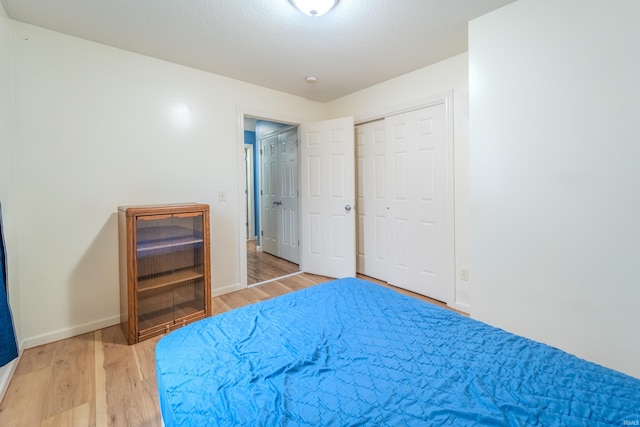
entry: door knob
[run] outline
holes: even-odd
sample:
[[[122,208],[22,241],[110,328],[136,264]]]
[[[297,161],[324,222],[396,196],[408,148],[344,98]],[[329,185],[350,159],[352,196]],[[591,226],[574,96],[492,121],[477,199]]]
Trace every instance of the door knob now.
[[[350,211],[352,209],[351,205],[347,204],[345,207],[346,212],[347,211]]]
[[[281,205],[282,203],[282,201],[274,201],[273,204],[277,205]]]

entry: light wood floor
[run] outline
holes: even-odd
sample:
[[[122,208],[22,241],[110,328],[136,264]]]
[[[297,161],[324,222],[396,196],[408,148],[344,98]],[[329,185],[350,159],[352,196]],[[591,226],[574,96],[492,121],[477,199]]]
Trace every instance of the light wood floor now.
[[[256,240],[247,240],[247,283],[252,284],[259,283],[288,275],[299,271],[299,265],[261,251],[256,251]]]
[[[29,427],[38,426],[124,426],[129,427],[138,426],[153,427],[161,425],[155,373],[155,345],[161,336],[131,346],[127,345],[119,325],[25,350],[0,407],[0,426],[6,427],[21,426]],[[252,303],[264,300],[331,280],[325,277],[308,274],[300,274],[213,298],[213,315]],[[436,301],[393,287],[400,292],[444,306]],[[383,282],[361,276],[360,277],[388,286]]]

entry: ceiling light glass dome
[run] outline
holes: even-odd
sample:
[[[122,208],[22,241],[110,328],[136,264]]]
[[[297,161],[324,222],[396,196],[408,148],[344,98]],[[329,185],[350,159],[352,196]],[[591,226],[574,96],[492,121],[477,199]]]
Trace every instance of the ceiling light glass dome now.
[[[339,0],[289,0],[293,5],[306,15],[314,17],[318,17],[323,15],[330,11],[337,4]]]

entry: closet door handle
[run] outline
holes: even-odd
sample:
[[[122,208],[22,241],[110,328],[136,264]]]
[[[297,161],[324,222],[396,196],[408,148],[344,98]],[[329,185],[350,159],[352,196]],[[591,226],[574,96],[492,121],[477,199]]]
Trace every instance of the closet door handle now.
[[[282,201],[274,201],[273,204],[277,205],[281,205],[282,203]]]
[[[347,204],[345,207],[345,209],[347,212],[351,210],[352,209],[351,205]]]

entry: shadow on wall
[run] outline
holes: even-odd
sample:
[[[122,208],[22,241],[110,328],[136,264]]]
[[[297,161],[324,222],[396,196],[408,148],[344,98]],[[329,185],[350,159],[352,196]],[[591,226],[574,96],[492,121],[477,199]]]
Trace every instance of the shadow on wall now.
[[[119,294],[118,219],[117,212],[113,212],[108,218],[81,258],[72,272],[69,279],[69,298],[71,310],[69,314],[71,327],[79,327],[84,324],[108,321],[111,319],[113,324],[119,322]]]

